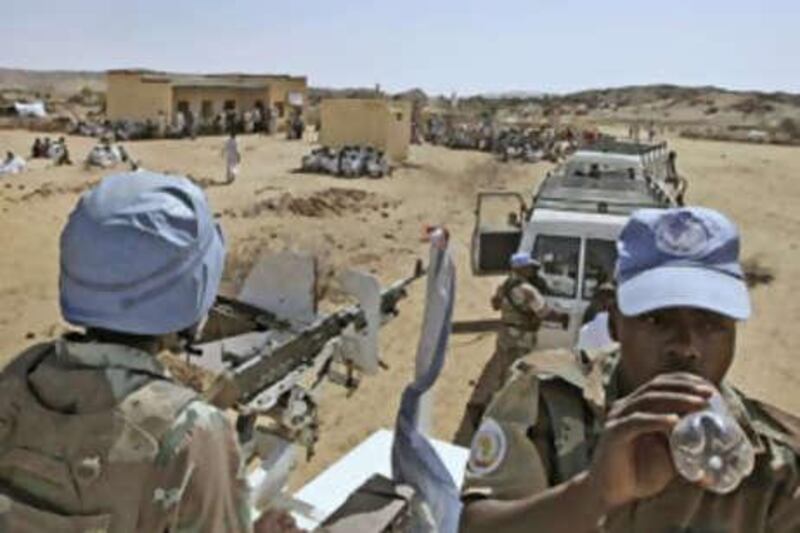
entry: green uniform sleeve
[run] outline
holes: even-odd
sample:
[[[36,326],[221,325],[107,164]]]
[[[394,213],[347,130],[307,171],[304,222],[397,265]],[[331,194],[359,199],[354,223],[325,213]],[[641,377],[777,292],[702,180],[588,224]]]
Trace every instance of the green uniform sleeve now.
[[[546,447],[547,419],[539,419],[538,380],[531,375],[520,375],[511,381],[494,399],[473,439],[463,485],[462,496],[465,500],[477,497],[504,500],[518,499],[548,488],[548,469]]]

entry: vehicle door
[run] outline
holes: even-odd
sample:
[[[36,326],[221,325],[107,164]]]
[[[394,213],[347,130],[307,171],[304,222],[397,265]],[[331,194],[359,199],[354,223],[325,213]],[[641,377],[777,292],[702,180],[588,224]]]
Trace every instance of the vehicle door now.
[[[484,192],[478,194],[475,215],[475,224],[471,241],[471,263],[473,274],[478,276],[491,275],[501,275],[509,272],[509,262],[511,255],[517,252],[522,235],[522,226],[526,209],[525,204],[521,195],[513,192]]]

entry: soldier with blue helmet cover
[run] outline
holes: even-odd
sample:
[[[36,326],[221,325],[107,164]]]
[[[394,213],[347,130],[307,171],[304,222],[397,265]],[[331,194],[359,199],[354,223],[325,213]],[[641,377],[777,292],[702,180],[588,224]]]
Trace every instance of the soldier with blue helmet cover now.
[[[485,366],[469,400],[459,429],[454,440],[459,444],[468,445],[493,394],[501,388],[508,378],[511,367],[516,361],[536,348],[539,329],[543,320],[552,320],[566,323],[568,315],[552,308],[545,299],[543,293],[546,287],[545,281],[539,275],[540,263],[527,252],[516,252],[509,258],[511,272],[507,279],[496,289],[491,301],[492,308],[501,314],[501,327],[497,335],[495,353]]]
[[[114,531],[254,531],[251,504],[236,433],[225,415],[176,382],[154,356],[177,336],[193,336],[215,300],[224,266],[225,243],[202,191],[187,179],[145,172],[108,176],[82,197],[70,216],[60,238],[60,304],[64,320],[84,330],[32,347],[13,360],[0,375],[0,531]],[[256,524],[257,530],[277,530],[269,524],[285,523],[271,515]]]

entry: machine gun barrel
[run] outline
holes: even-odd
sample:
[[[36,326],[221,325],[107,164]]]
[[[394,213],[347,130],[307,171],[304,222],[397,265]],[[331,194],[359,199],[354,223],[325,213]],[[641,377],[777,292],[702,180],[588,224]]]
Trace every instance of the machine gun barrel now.
[[[252,402],[266,390],[276,385],[292,372],[315,366],[316,360],[325,347],[328,341],[342,334],[351,323],[357,331],[367,327],[367,319],[363,310],[359,305],[354,305],[321,318],[274,347],[267,347],[260,353],[250,358],[232,369],[226,378],[235,388],[234,399],[227,395],[229,401],[234,401],[239,404]],[[383,323],[397,314],[397,303],[407,296],[406,288],[425,274],[422,262],[417,261],[413,275],[398,281],[380,292],[380,307]]]

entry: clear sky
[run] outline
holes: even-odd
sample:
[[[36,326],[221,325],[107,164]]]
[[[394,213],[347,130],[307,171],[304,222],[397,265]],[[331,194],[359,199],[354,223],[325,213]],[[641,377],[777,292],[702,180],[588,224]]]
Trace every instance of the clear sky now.
[[[560,92],[591,88],[658,82],[800,92],[800,0],[675,0],[658,2],[645,0],[352,0],[260,0],[3,0],[0,21],[0,66],[40,69],[103,69],[139,66],[157,69],[193,72],[241,71],[307,74],[312,86],[380,86],[393,92],[419,86],[428,92],[465,94],[516,90]]]

